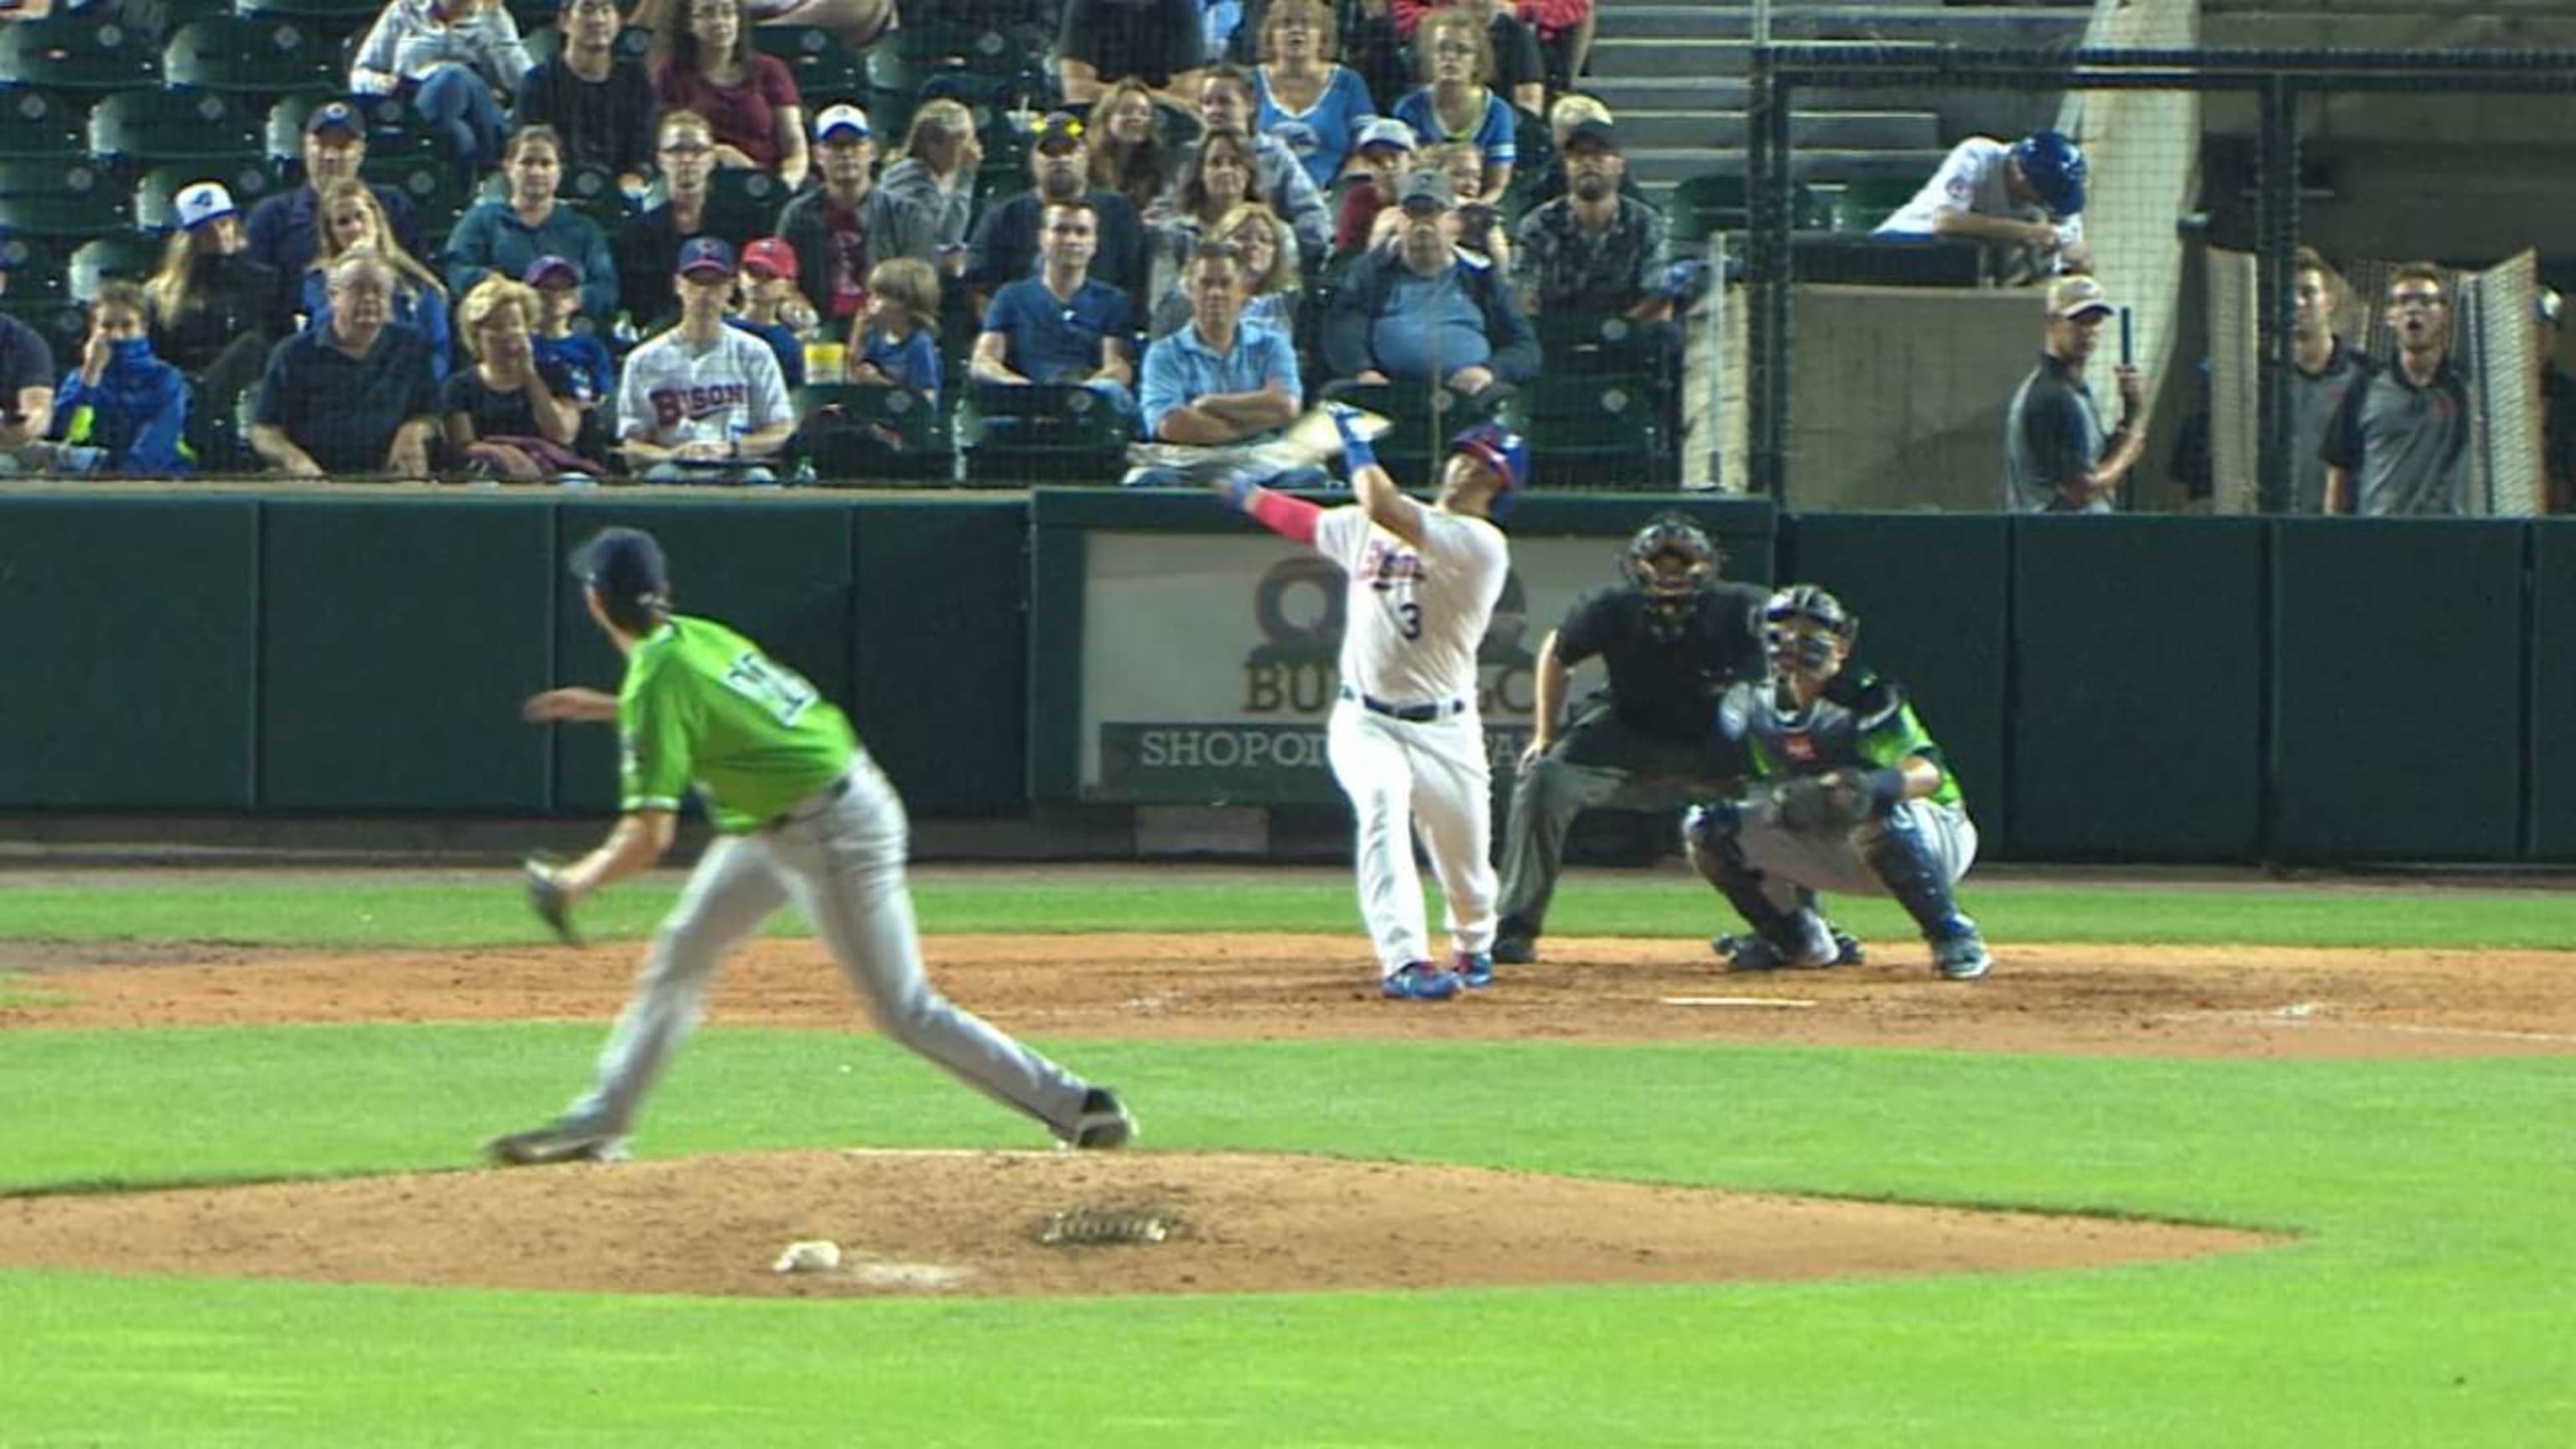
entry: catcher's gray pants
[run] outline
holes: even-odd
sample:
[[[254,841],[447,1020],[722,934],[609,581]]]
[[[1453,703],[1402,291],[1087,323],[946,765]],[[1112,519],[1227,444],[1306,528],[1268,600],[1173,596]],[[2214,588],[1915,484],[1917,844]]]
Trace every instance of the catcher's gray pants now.
[[[703,856],[648,952],[633,991],[602,1056],[595,1088],[571,1107],[568,1120],[622,1134],[678,1044],[695,1025],[717,966],[778,908],[792,900],[829,948],[883,1032],[965,1081],[1066,1136],[1079,1114],[1088,1084],[933,992],[925,979],[905,876],[908,822],[900,800],[880,770],[863,754],[852,764],[846,793],[819,792],[790,812],[784,824],[718,839]]]
[[[1511,797],[1501,866],[1499,937],[1531,940],[1538,938],[1562,868],[1564,844],[1576,818],[1587,809],[1604,807],[1677,811],[1693,801],[1726,793],[1734,784],[1733,776],[1717,772],[1704,749],[1647,738],[1621,723],[1608,705],[1601,703],[1577,719],[1562,738],[1517,778]]]
[[[1884,896],[1893,894],[1864,856],[1855,831],[1795,831],[1773,824],[1746,823],[1736,838],[1746,866],[1760,874],[1763,896],[1784,913],[1795,917],[1802,907],[1800,890]],[[1963,809],[1918,798],[1901,802],[1895,813],[1913,826],[1944,879],[1954,887],[1973,865],[1978,841],[1976,829]],[[1821,919],[1809,912],[1803,925],[1819,937],[1826,930]],[[1830,940],[1810,940],[1809,948],[1830,950]]]

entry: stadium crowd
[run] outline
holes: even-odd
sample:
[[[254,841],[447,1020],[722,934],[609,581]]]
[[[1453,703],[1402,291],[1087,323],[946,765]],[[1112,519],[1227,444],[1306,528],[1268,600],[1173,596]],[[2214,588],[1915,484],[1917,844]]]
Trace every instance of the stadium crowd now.
[[[1581,374],[1590,400],[1642,398],[1655,471],[1671,461],[1680,350],[1674,319],[1706,277],[1674,256],[1664,217],[1627,177],[1616,119],[1573,86],[1594,26],[1590,0],[912,0],[743,0],[739,0],[398,0],[345,15],[320,82],[213,85],[228,109],[266,118],[270,170],[130,157],[139,186],[122,269],[64,284],[66,260],[98,237],[18,226],[0,248],[0,279],[76,287],[78,334],[0,307],[0,472],[750,482],[902,476],[943,477],[953,443],[1027,447],[1024,475],[1070,481],[1086,464],[1062,447],[1069,416],[1113,482],[1130,439],[1190,447],[1256,442],[1326,395],[1455,425],[1505,410],[1571,444],[1583,423],[1542,374]],[[122,17],[160,37],[171,58],[127,89],[191,96],[179,50],[197,30],[176,0],[53,0],[54,16]],[[1637,448],[1636,413],[1595,417],[1616,448]],[[47,73],[0,71],[0,89],[43,95]]]

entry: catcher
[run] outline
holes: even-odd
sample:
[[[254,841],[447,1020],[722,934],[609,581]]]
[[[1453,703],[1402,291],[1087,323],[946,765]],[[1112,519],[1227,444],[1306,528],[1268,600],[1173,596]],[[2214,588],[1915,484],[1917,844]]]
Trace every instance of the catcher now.
[[[1930,944],[1940,976],[1961,982],[1986,976],[1992,962],[1975,923],[1958,909],[1953,888],[1973,862],[1978,837],[1956,782],[1898,686],[1848,664],[1859,621],[1830,592],[1802,583],[1774,593],[1765,609],[1763,638],[1770,678],[1729,688],[1718,706],[1717,733],[1747,750],[1756,779],[1742,792],[1693,809],[1684,818],[1684,841],[1692,862],[1752,928],[1750,935],[1717,937],[1711,944],[1734,972],[1832,966],[1839,956],[1833,932],[1818,908],[1818,888],[1891,896],[1910,914]]]
[[[1705,532],[1680,515],[1665,515],[1641,527],[1619,556],[1625,584],[1598,587],[1578,600],[1538,649],[1533,730],[1513,789],[1503,851],[1500,924],[1492,958],[1499,964],[1533,963],[1569,831],[1581,811],[1598,807],[1678,810],[1690,801],[1730,792],[1745,772],[1738,749],[1711,750],[1708,726],[1718,695],[1733,680],[1761,675],[1760,619],[1770,593],[1761,587],[1721,581],[1719,551]],[[1604,665],[1608,684],[1580,702],[1561,726],[1571,669],[1596,656]]]
[[[1068,1148],[1101,1149],[1126,1145],[1136,1125],[1114,1093],[1078,1077],[940,996],[926,983],[905,875],[907,816],[891,784],[858,742],[844,715],[801,676],[719,622],[675,613],[662,550],[649,533],[612,527],[591,538],[575,559],[589,614],[627,660],[620,694],[568,687],[534,695],[522,710],[529,721],[615,721],[622,737],[622,817],[604,844],[568,867],[530,860],[524,878],[532,907],[563,940],[574,942],[573,906],[588,895],[647,868],[670,847],[680,801],[696,785],[718,832],[655,938],[601,1059],[594,1087],[552,1123],[492,1140],[485,1151],[505,1165],[618,1159],[641,1102],[695,1022],[717,968],[770,914],[792,901],[813,926],[886,1035],[1045,1126]]]

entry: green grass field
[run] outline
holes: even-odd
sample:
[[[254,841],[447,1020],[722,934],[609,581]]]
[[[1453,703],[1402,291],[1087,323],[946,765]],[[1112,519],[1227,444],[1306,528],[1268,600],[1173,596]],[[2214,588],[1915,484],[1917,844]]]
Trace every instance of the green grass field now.
[[[2404,1062],[2212,1061],[1660,1044],[1043,1041],[1131,1095],[1148,1117],[1150,1151],[1257,1150],[1441,1161],[1683,1184],[2148,1215],[2294,1233],[2286,1247],[2194,1263],[2062,1273],[1712,1287],[1138,1299],[765,1302],[567,1296],[0,1272],[0,1445],[1532,1445],[2531,1446],[2576,1443],[2576,1056]],[[461,1168],[483,1134],[559,1102],[588,1068],[596,1027],[540,1025],[0,1032],[0,1187],[12,1191]],[[1031,1146],[1027,1127],[882,1043],[810,1032],[712,1030],[698,1037],[651,1108],[648,1155],[846,1145]],[[2571,946],[2565,896],[2435,890],[2202,892],[2011,887],[1971,899],[1998,940]],[[376,947],[535,941],[508,890],[456,882],[359,890],[181,885],[0,890],[0,939],[206,940]],[[1275,887],[1179,878],[1147,890],[927,884],[920,903],[929,930],[1344,929],[1348,887],[1301,875]],[[1704,933],[1708,900],[1690,881],[1582,877],[1564,898],[1563,932]],[[599,934],[641,933],[669,893],[648,883],[590,915]],[[42,977],[0,983],[12,1006],[42,1012]]]

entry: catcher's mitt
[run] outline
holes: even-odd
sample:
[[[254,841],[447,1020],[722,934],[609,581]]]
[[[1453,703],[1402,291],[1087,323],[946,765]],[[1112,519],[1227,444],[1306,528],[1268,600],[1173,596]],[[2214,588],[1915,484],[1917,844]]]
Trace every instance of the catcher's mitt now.
[[[1844,768],[1820,775],[1791,778],[1769,785],[1768,815],[1783,828],[1801,831],[1848,831],[1888,813],[1894,801],[1884,799],[1873,772]]]
[[[531,908],[565,944],[580,945],[581,941],[571,921],[572,898],[561,883],[557,873],[557,862],[542,856],[530,856],[523,864],[524,884]]]

